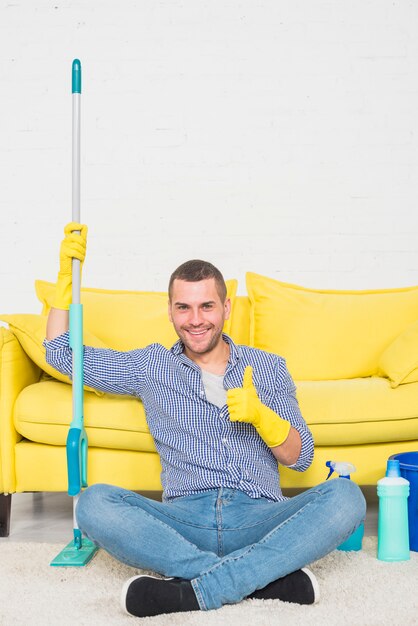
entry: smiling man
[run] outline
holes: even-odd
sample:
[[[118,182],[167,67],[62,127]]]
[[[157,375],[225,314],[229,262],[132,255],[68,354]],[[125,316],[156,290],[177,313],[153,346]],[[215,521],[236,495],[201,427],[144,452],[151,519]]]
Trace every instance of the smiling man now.
[[[184,353],[192,360],[209,370],[215,368],[223,374],[229,355],[229,347],[227,343],[221,340],[224,322],[230,316],[231,304],[226,291],[226,285],[220,272],[211,264],[200,261],[190,261],[180,266],[172,275],[169,284],[169,298],[168,315],[184,347]],[[196,280],[196,276],[202,276],[201,280]]]
[[[313,438],[299,410],[294,384],[282,357],[246,346],[238,346],[223,331],[224,322],[230,315],[231,306],[222,274],[210,263],[194,259],[181,265],[170,277],[168,313],[179,339],[170,350],[157,343],[127,353],[84,346],[84,384],[110,393],[127,394],[141,398],[162,466],[163,499],[161,503],[112,485],[94,484],[81,494],[76,513],[79,526],[87,536],[119,560],[134,567],[152,570],[164,578],[141,574],[128,580],[122,589],[122,607],[127,613],[141,617],[173,612],[214,609],[249,598],[276,599],[310,605],[319,599],[318,581],[305,566],[327,554],[350,536],[365,517],[365,502],[359,487],[351,481],[334,479],[289,499],[280,490],[278,463],[305,472],[313,458]],[[62,244],[55,302],[48,319],[46,353],[49,364],[70,376],[72,357],[68,341],[68,311],[71,295],[71,258],[85,259],[87,228],[80,224],[69,224],[65,230],[66,236]]]

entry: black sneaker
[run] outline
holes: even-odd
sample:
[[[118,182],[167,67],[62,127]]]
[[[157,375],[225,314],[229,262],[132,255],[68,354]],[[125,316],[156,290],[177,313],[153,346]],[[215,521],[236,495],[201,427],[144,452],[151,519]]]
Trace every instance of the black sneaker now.
[[[313,573],[306,568],[303,568],[271,582],[267,586],[252,593],[248,598],[255,599],[278,599],[287,602],[291,602],[301,604],[313,604],[319,601],[320,594],[318,582]]]
[[[178,578],[158,578],[148,575],[139,575],[131,578],[124,584],[121,595],[121,601],[122,609],[127,613],[139,617],[153,616],[168,613],[200,610],[193,588],[189,580]]]

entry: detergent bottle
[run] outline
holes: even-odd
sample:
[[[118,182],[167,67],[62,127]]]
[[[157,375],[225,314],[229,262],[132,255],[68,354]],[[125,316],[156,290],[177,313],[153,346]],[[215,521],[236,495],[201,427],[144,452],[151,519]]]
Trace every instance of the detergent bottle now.
[[[342,543],[337,549],[347,551],[359,551],[362,547],[362,541],[364,534],[364,523],[361,523],[360,525],[347,540]],[[326,480],[328,480],[334,471],[341,477],[350,480],[351,474],[356,471],[355,466],[347,462],[327,461],[326,465],[330,470]]]
[[[410,482],[401,476],[399,460],[389,459],[387,463],[386,476],[377,481],[377,493],[379,497],[378,528],[378,542],[377,559],[385,561],[398,561],[410,559],[408,512],[407,502],[410,489]]]

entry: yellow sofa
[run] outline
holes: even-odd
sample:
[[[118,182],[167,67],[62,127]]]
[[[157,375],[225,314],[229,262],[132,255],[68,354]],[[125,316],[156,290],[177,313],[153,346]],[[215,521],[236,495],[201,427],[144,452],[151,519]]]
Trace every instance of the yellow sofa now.
[[[282,487],[307,488],[325,480],[326,474],[325,461],[330,460],[350,461],[358,467],[353,479],[361,485],[374,484],[383,475],[387,458],[394,453],[418,450],[418,287],[368,291],[330,291],[307,289],[248,272],[247,277],[247,296],[236,296],[237,281],[227,281],[233,312],[224,329],[238,343],[249,344],[284,356],[296,384],[301,411],[314,436],[315,454],[312,466],[304,473],[280,468]],[[54,284],[36,281],[36,292],[44,307],[40,315],[0,315],[10,328],[0,327],[0,494],[30,491],[67,491],[65,440],[71,416],[71,382],[46,364],[43,345],[47,315],[53,298]],[[107,482],[140,491],[160,491],[160,462],[146,424],[142,403],[135,398],[115,396],[85,389],[85,424],[89,440],[88,483]],[[177,338],[167,318],[167,295],[163,293],[83,289],[85,344],[127,350],[158,341],[169,348]],[[9,530],[10,496],[0,495],[0,534],[7,535]]]

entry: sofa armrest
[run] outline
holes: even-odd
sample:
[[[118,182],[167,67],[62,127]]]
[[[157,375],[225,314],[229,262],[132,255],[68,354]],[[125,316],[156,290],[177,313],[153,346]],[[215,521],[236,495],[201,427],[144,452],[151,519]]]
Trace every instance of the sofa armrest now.
[[[12,332],[4,327],[0,327],[0,493],[12,493],[15,489],[15,444],[22,438],[14,427],[13,412],[16,399],[23,388],[38,381],[41,375],[41,370],[27,355]]]

